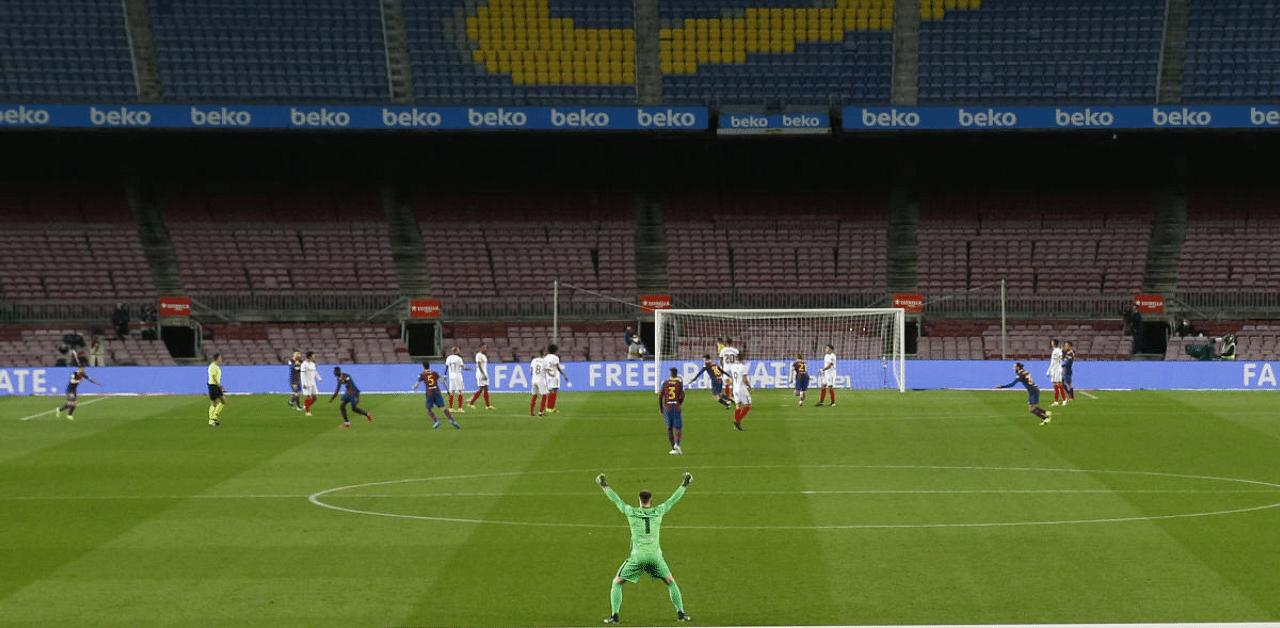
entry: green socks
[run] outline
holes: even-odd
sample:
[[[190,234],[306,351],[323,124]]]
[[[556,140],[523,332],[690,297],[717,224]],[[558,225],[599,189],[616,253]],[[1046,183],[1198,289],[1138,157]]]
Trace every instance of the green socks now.
[[[610,599],[613,616],[619,613],[622,602],[622,583],[618,583],[614,582],[612,586],[610,594]],[[679,596],[678,591],[675,595]]]

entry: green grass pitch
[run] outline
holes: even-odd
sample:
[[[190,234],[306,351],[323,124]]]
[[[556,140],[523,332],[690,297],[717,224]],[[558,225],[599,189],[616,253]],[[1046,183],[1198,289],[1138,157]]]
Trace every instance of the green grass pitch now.
[[[669,455],[663,423],[650,393],[563,393],[560,415],[530,419],[526,395],[494,395],[495,411],[460,414],[461,429],[431,429],[419,394],[365,396],[376,421],[340,430],[336,404],[319,403],[310,419],[285,407],[286,396],[231,397],[219,428],[206,427],[207,400],[198,397],[84,398],[73,422],[49,414],[60,398],[1,398],[0,414],[0,626],[273,626],[591,626],[609,614],[609,581],[628,551],[626,522],[592,481],[601,471],[629,502],[646,487],[663,501],[689,469],[696,479],[665,521],[663,546],[695,625],[829,625],[1276,621],[1280,619],[1280,426],[1271,394],[1230,392],[1100,392],[1056,411],[1051,425],[1040,427],[1017,392],[842,392],[835,407],[797,407],[787,391],[760,391],[740,433],[705,391],[695,391],[685,407],[684,457]],[[664,586],[646,579],[624,588],[623,625],[675,625]]]

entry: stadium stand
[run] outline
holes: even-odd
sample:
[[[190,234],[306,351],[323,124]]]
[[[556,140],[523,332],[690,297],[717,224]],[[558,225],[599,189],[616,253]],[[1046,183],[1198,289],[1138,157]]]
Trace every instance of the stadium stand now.
[[[0,297],[18,301],[100,300],[105,301],[155,298],[156,292],[133,217],[122,193],[98,188],[69,186],[60,192],[37,186],[19,190],[10,186],[0,203],[0,218],[6,226],[0,233],[0,265],[7,269],[0,276]]]
[[[685,299],[694,299],[696,294],[820,294],[834,291],[857,292],[884,292],[887,284],[887,209],[866,205],[862,199],[825,194],[740,194],[730,195],[686,194],[671,196],[664,204],[668,250],[668,272],[671,291]]]
[[[1229,290],[1238,294],[1270,292],[1280,288],[1280,276],[1273,270],[1280,265],[1280,251],[1263,243],[1280,241],[1280,217],[1275,213],[1280,200],[1280,193],[1273,191],[1238,192],[1227,190],[1214,190],[1194,193],[1188,202],[1186,236],[1178,271],[1178,293],[1214,293]]]
[[[1127,194],[1078,194],[1066,190],[999,194],[961,194],[929,196],[921,200],[918,230],[918,289],[927,294],[955,294],[1006,281],[1008,292],[1077,297],[1137,293],[1141,289],[1155,200]]]
[[[404,9],[416,98],[422,102],[493,102],[538,103],[570,100],[585,103],[631,103],[635,101],[635,80],[633,4],[630,0],[523,0],[515,2],[466,3],[462,6],[432,2],[406,2]]]
[[[39,2],[0,2],[0,59],[3,64],[2,93],[10,100],[54,99],[61,101],[137,101],[138,95],[125,26],[125,17],[121,4],[94,0],[43,0]]]
[[[1198,321],[1194,323],[1199,334],[1195,336],[1180,337],[1174,336],[1169,339],[1164,360],[1196,360],[1187,350],[1187,346],[1213,344],[1213,355],[1217,355],[1221,352],[1223,344],[1220,339],[1229,334],[1234,335],[1237,340],[1236,360],[1273,361],[1280,360],[1280,322],[1272,321]]]
[[[1005,357],[1010,360],[1047,360],[1050,353],[1049,342],[1051,338],[1072,342],[1077,356],[1076,360],[1117,360],[1128,359],[1131,339],[1123,333],[1120,321],[1060,321],[1009,321],[1006,325]],[[1001,359],[1000,321],[969,321],[937,320],[924,323],[924,334],[918,340],[916,358],[921,359],[951,359],[966,360]]]
[[[781,103],[799,105],[831,105],[888,102],[892,79],[893,0],[838,0],[820,9],[811,1],[770,2],[768,8],[753,0],[665,1],[658,4],[663,22],[660,44],[664,100],[668,102],[717,105]]]
[[[199,2],[178,2],[171,0],[148,0],[148,8],[159,64],[161,81],[166,100],[180,102],[272,101],[303,102],[385,102],[390,99],[381,14],[377,2],[353,3],[340,0],[215,0]]]
[[[475,195],[433,195],[421,197],[416,208],[433,283],[432,293],[452,315],[486,312],[492,315],[551,314],[553,280],[562,284],[559,295],[561,311],[595,316],[626,312],[636,293],[634,206],[629,196],[479,194]]]
[[[143,340],[133,334],[127,340],[116,340],[113,334],[101,335],[110,326],[105,323],[95,328],[64,326],[53,327],[35,326],[0,326],[0,365],[11,366],[53,366],[61,356],[57,350],[64,344],[63,337],[69,334],[79,334],[86,344],[78,349],[82,359],[87,365],[88,355],[88,346],[94,336],[99,334],[104,350],[104,357],[107,366],[128,365],[171,365],[176,364],[161,340]],[[60,390],[63,382],[49,381]]]
[[[958,104],[980,102],[1033,103],[1149,103],[1154,101],[1161,50],[1166,2],[1159,0],[1122,0],[1098,3],[1091,0],[982,0],[928,0],[922,3],[918,86],[920,104]]]
[[[162,195],[161,211],[170,232],[188,294],[201,300],[216,296],[277,295],[364,295],[385,299],[399,296],[385,215],[375,192],[358,190],[305,193],[286,190],[264,191],[247,188],[219,193],[171,191]]]
[[[214,323],[203,326],[204,337],[201,348],[206,356],[221,352],[224,364],[284,364],[295,350],[303,352],[315,351],[318,364],[373,363],[401,363],[409,361],[407,346],[401,338],[399,324],[341,323],[251,323],[235,324]],[[320,372],[326,386],[332,382],[327,372]],[[282,391],[286,381],[282,373],[281,381]]]
[[[1247,102],[1280,97],[1280,2],[1273,0],[1242,2],[1235,0],[1197,0],[1191,4],[1188,18],[1183,93],[1184,102]]]

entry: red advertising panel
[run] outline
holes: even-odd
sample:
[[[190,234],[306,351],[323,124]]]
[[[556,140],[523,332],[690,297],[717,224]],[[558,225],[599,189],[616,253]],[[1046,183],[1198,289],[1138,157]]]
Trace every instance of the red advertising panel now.
[[[411,318],[439,318],[441,310],[440,305],[440,301],[436,299],[415,299],[410,301],[409,312]]]
[[[904,311],[916,313],[923,311],[923,294],[899,293],[894,295],[893,308],[902,308]]]
[[[1134,302],[1137,306],[1140,313],[1164,313],[1164,297],[1161,295],[1153,295],[1139,294],[1134,297]]]
[[[191,299],[186,297],[159,297],[159,316],[186,317],[191,315]]]
[[[643,295],[641,299],[642,312],[650,313],[657,309],[671,309],[671,298],[669,294],[659,294],[657,295]]]

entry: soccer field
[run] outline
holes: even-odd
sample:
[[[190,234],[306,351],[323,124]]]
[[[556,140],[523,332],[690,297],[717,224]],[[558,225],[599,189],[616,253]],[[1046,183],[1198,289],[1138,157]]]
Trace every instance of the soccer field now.
[[[198,397],[84,398],[73,422],[52,416],[57,398],[0,398],[0,626],[596,626],[609,612],[609,582],[628,552],[627,523],[592,480],[601,471],[628,502],[646,487],[664,501],[688,469],[696,480],[664,521],[663,547],[695,625],[828,625],[1280,621],[1280,427],[1274,396],[1264,392],[1097,392],[1055,412],[1052,424],[1039,427],[1020,392],[841,392],[837,407],[797,407],[788,391],[761,390],[741,432],[705,391],[693,392],[685,407],[684,456],[669,456],[665,430],[652,393],[569,393],[560,396],[561,415],[530,419],[527,395],[495,395],[495,411],[460,414],[461,429],[432,429],[418,394],[366,396],[362,403],[376,418],[340,430],[336,404],[318,403],[311,419],[286,408],[285,396],[230,397],[220,428],[206,427],[207,399]],[[646,579],[624,588],[623,625],[675,625],[666,587]]]

